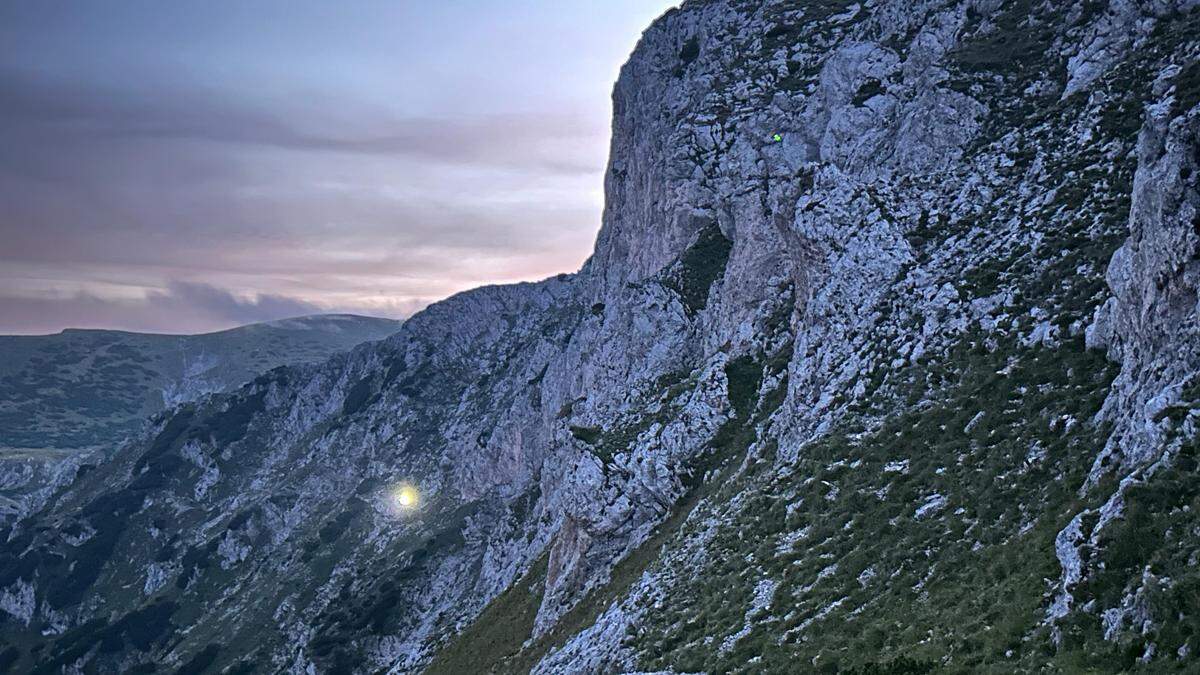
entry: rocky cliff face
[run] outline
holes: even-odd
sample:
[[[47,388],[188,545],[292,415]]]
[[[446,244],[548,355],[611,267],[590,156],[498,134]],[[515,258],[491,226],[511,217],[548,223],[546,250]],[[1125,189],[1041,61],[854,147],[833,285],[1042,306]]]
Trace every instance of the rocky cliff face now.
[[[389,339],[318,366],[274,371],[235,393],[172,410],[112,461],[81,475],[43,510],[8,530],[0,563],[6,658],[19,668],[125,670],[162,663],[189,672],[537,672],[894,670],[1177,667],[1192,668],[1198,627],[1196,421],[1200,398],[1197,310],[1200,14],[1192,1],[799,2],[689,1],[650,27],[616,85],[607,208],[594,255],[580,272],[534,284],[477,289],[428,308]]]

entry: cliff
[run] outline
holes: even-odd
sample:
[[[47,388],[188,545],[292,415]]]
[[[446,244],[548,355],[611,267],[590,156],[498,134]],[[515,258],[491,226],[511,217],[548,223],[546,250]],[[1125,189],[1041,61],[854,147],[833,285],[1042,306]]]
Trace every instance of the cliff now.
[[[238,391],[174,409],[109,461],[81,474],[43,509],[0,534],[0,600],[7,653],[18,668],[125,670],[156,662],[195,672],[555,672],[847,670],[1121,670],[1147,664],[1193,668],[1198,626],[1196,424],[1200,402],[1200,345],[1196,325],[1200,237],[1200,15],[1193,0],[772,2],[691,0],[649,28],[617,82],[605,215],[593,255],[580,272],[533,284],[475,289],[428,308],[390,338],[318,366],[276,370]],[[416,489],[417,505],[397,503],[398,486]]]

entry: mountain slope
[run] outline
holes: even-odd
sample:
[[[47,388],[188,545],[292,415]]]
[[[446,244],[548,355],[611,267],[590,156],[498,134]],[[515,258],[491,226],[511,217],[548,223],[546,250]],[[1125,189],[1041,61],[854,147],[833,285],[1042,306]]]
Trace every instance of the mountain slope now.
[[[176,669],[186,672],[624,672],[640,670],[732,672],[1116,671],[1194,669],[1198,630],[1196,420],[1200,402],[1200,342],[1196,322],[1200,259],[1200,16],[1194,2],[840,1],[692,0],[650,27],[617,82],[606,210],[594,255],[580,272],[533,284],[477,289],[428,308],[390,338],[316,366],[275,370],[236,392],[172,410],[110,461],[81,475],[41,510],[0,535],[0,591],[6,657],[18,671]]]
[[[379,340],[395,332],[400,323],[391,320],[332,314],[258,324],[202,335],[167,335],[98,330],[68,330],[49,336],[0,336],[0,446],[12,448],[82,448],[119,441],[150,414],[209,393],[231,389],[279,365],[319,362],[366,341]]]
[[[324,361],[332,354],[391,335],[400,325],[398,321],[347,315],[323,315],[256,324],[204,335],[162,335],[100,330],[68,330],[48,336],[0,336],[0,475],[0,498],[14,508],[25,496],[42,488],[63,462],[80,462],[84,450],[114,448],[139,429],[149,415],[208,394],[232,389],[275,367]]]

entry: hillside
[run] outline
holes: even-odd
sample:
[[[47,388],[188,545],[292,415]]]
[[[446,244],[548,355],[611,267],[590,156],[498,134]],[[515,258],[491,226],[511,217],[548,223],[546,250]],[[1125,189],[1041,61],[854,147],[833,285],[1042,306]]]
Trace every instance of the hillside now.
[[[235,388],[278,366],[315,363],[367,341],[383,339],[398,330],[399,321],[346,315],[323,315],[256,324],[204,335],[144,334],[104,330],[69,330],[47,336],[0,336],[0,475],[0,512],[23,494],[40,488],[61,462],[80,459],[80,451],[112,449],[141,427],[149,415],[211,393]]]
[[[236,391],[170,409],[105,463],[82,471],[40,510],[0,533],[0,659],[17,672],[683,672],[1194,672],[1200,641],[1200,493],[1196,458],[1200,395],[1200,10],[1194,0],[876,0],[690,0],[649,27],[617,82],[605,215],[593,255],[579,272],[534,283],[476,289],[434,305],[407,321],[394,336],[309,367],[275,369]]]
[[[104,330],[68,330],[48,336],[0,336],[0,446],[11,448],[83,448],[119,441],[151,414],[206,394],[240,386],[254,377],[278,366],[322,362],[334,353],[392,335],[400,325],[397,321],[345,315],[307,317],[245,326],[211,334],[193,335],[144,334]]]

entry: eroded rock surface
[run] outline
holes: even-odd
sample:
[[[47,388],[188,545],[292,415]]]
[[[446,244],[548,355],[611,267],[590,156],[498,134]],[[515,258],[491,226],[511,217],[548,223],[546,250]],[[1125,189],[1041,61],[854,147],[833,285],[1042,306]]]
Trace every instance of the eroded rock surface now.
[[[761,672],[868,667],[1120,670],[1140,660],[1187,667],[1196,649],[1196,412],[1199,400],[1196,280],[1200,17],[1192,2],[813,1],[695,0],[667,14],[647,31],[616,84],[606,211],[593,256],[578,273],[531,284],[477,289],[435,305],[406,323],[397,336],[316,367],[274,371],[235,393],[175,409],[110,462],[78,478],[4,536],[0,589],[18,664],[120,670],[151,662],[277,672]],[[416,508],[395,503],[401,483],[420,491]]]

